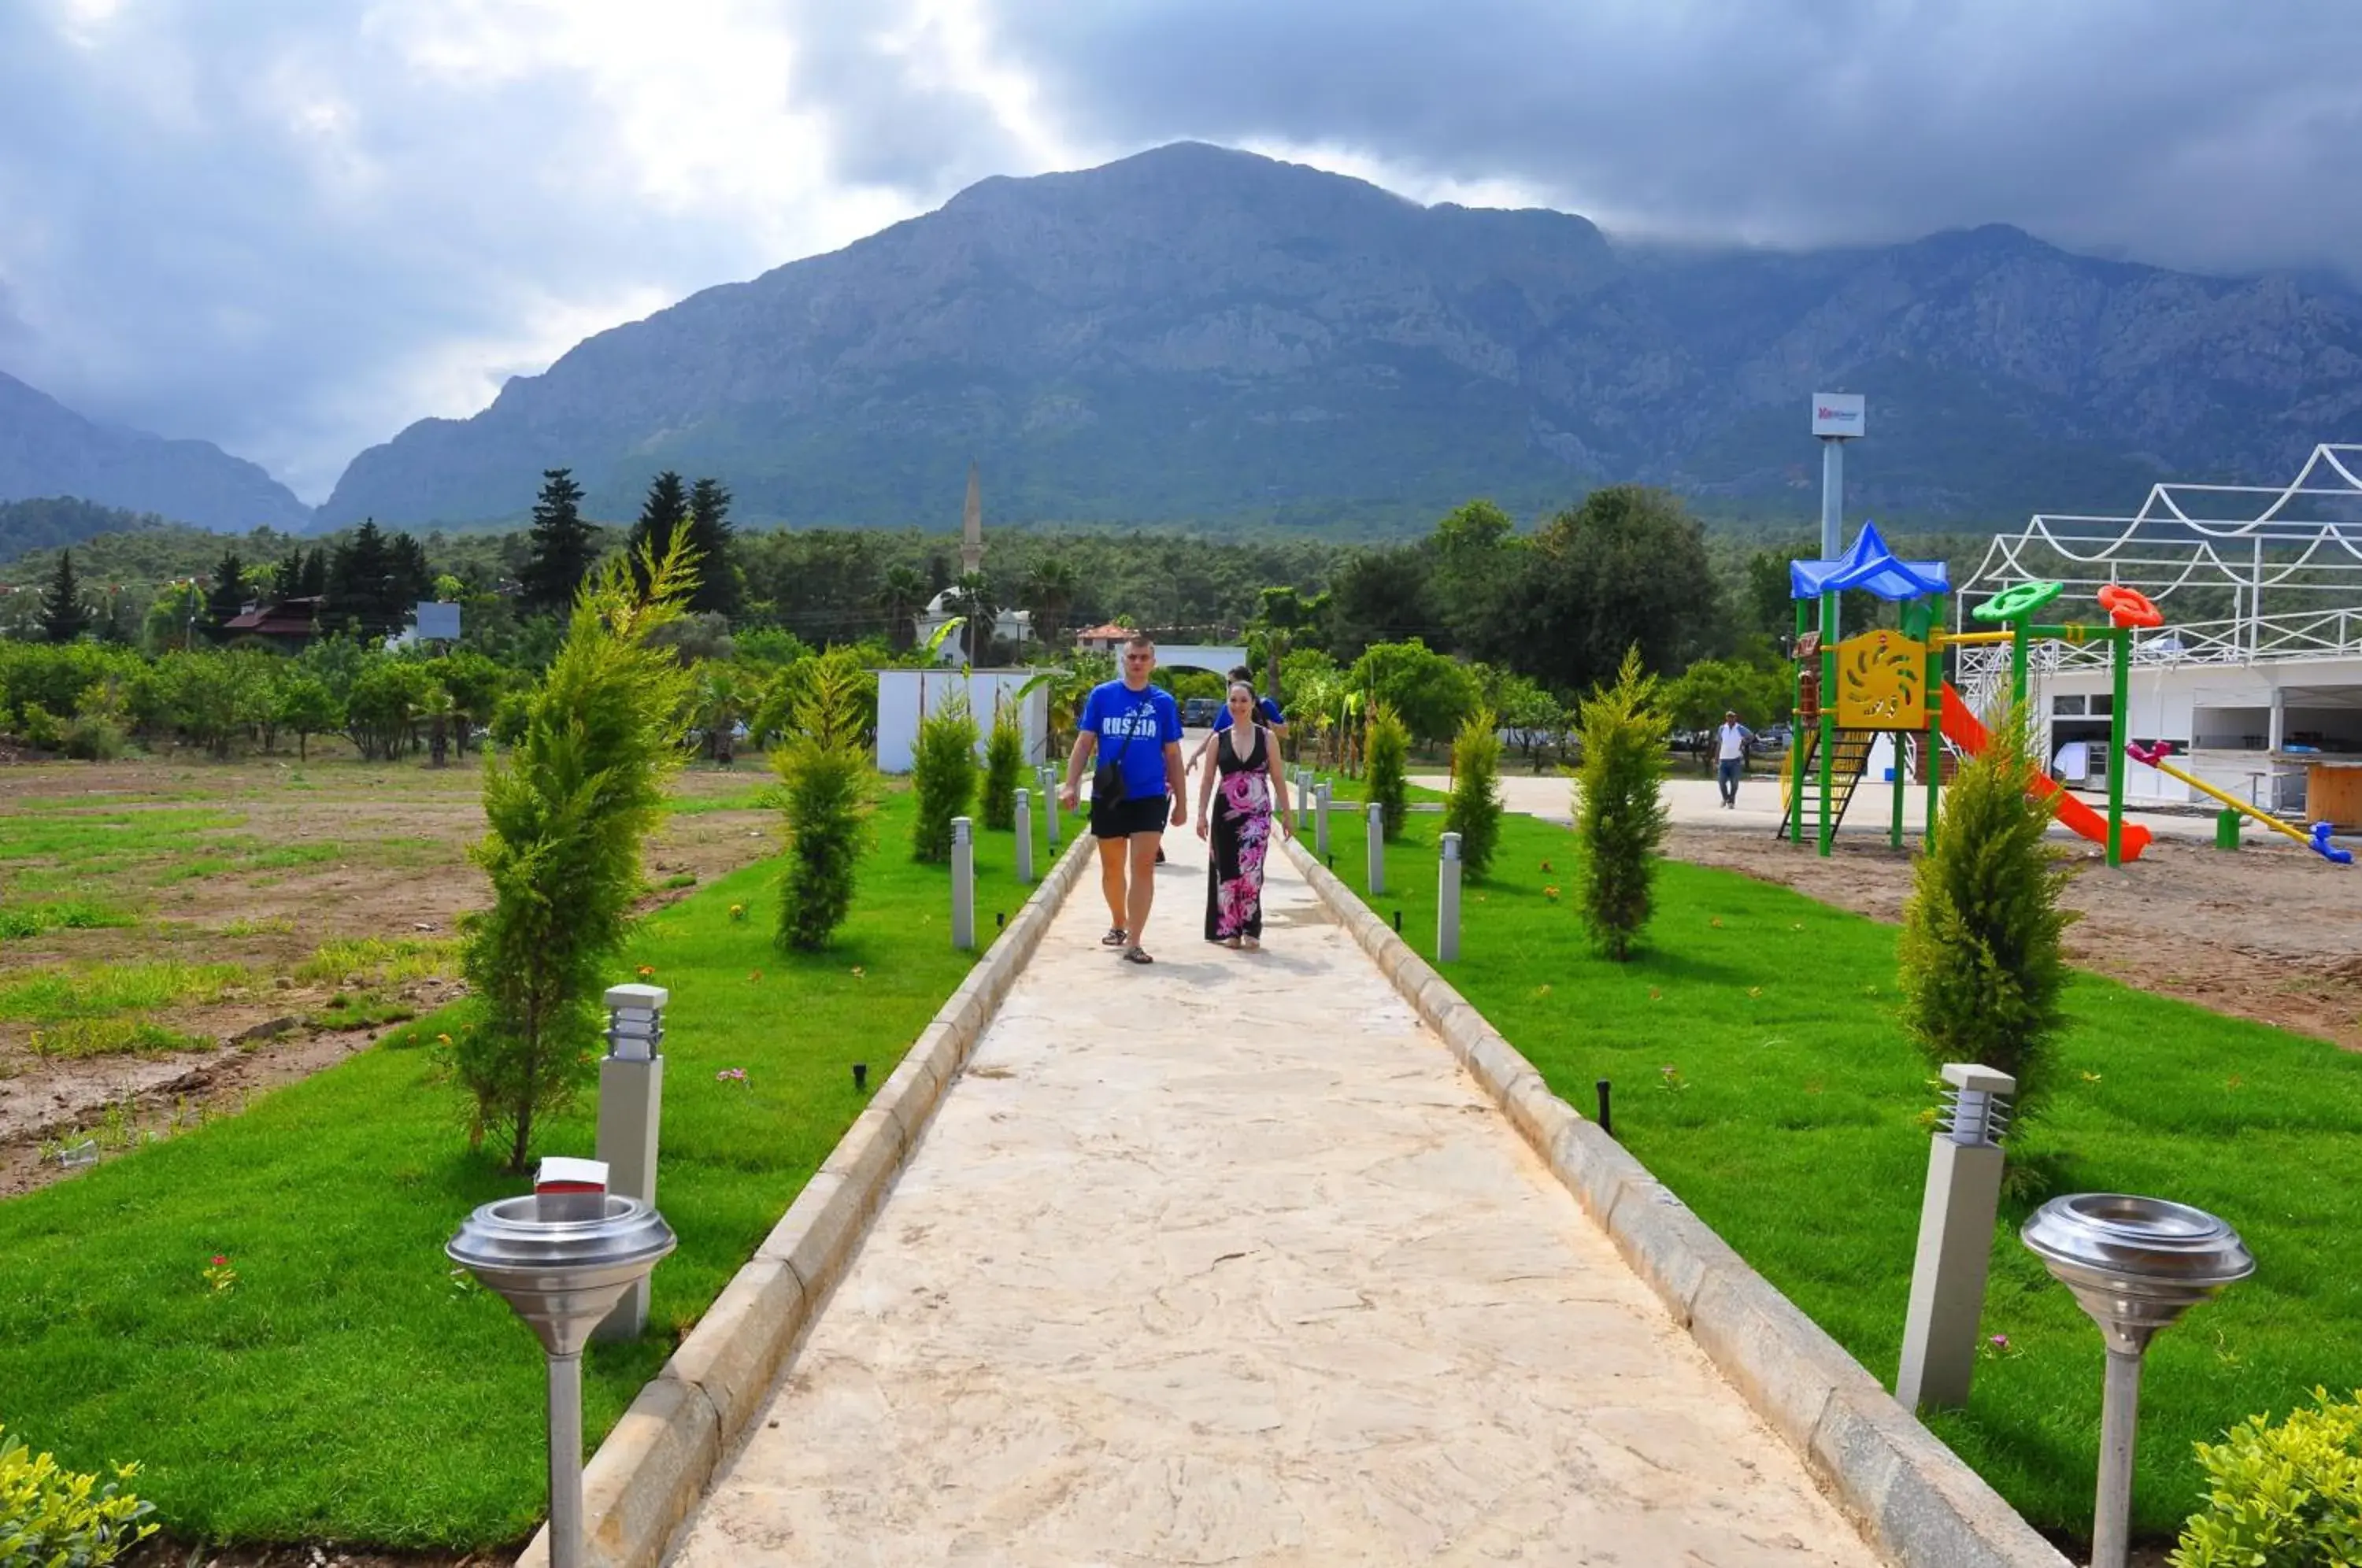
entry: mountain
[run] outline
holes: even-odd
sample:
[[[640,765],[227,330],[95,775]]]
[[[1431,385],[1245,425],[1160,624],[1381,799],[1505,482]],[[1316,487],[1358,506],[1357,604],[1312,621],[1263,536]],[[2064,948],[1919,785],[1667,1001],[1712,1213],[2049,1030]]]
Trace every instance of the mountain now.
[[[208,441],[168,438],[91,421],[6,373],[0,373],[0,502],[52,497],[75,497],[108,507],[154,513],[211,529],[242,531],[260,525],[299,530],[310,526],[312,510],[258,465],[226,453]]]
[[[1815,390],[1867,392],[1870,436],[1849,455],[1849,504],[1926,521],[1994,521],[2035,508],[2134,504],[2158,476],[2283,478],[2316,441],[2362,432],[2362,301],[2291,277],[2209,278],[2072,255],[2005,226],[1805,254],[1623,244],[1563,213],[1420,206],[1362,182],[1236,151],[1181,143],[1082,172],[980,182],[930,215],[592,337],[467,421],[425,420],[354,460],[321,512],[323,526],[521,518],[546,467],[573,467],[598,513],[625,516],[659,468],[723,479],[745,517],[812,524],[953,524],[969,458],[982,462],[988,511],[1006,520],[1262,520],[1344,527],[1417,525],[1479,493],[1531,512],[1617,480],[1665,483],[1721,507],[1804,515],[1817,512],[1818,458],[1805,421]]]

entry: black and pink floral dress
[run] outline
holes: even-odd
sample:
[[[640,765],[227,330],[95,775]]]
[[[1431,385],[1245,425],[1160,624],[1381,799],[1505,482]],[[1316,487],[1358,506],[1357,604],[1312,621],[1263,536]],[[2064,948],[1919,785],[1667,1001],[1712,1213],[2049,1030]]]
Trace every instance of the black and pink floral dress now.
[[[1264,861],[1271,833],[1274,804],[1268,762],[1269,734],[1258,724],[1251,754],[1243,759],[1236,756],[1228,731],[1217,735],[1213,756],[1220,775],[1212,801],[1209,829],[1210,858],[1206,928],[1206,940],[1222,942],[1236,938],[1261,938]]]

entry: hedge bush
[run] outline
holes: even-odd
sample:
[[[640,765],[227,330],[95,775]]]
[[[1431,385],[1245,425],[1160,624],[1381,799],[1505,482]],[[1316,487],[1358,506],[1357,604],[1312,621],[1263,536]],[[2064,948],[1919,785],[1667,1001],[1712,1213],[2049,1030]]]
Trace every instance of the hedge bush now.
[[[1656,705],[1658,681],[1643,672],[1636,648],[1627,652],[1616,685],[1596,690],[1581,703],[1579,724],[1582,760],[1576,773],[1576,826],[1583,851],[1578,878],[1582,917],[1604,955],[1619,962],[1628,959],[1652,911],[1656,862],[1668,821],[1661,788],[1666,762],[1667,720]]]
[[[912,829],[912,857],[920,862],[946,863],[950,859],[953,819],[968,812],[977,792],[979,773],[975,754],[978,737],[977,725],[964,697],[942,703],[921,720],[913,747],[912,776],[916,805]]]
[[[1463,721],[1454,744],[1452,756],[1453,778],[1445,810],[1444,831],[1460,834],[1463,872],[1469,878],[1482,879],[1492,863],[1499,841],[1504,806],[1498,782],[1501,747],[1496,718],[1490,710],[1480,709]]]

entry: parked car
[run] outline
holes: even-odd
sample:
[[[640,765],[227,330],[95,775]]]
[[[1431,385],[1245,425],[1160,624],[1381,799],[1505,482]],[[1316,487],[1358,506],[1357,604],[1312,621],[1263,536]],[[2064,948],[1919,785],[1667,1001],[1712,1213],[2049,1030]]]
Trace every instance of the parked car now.
[[[1222,705],[1219,700],[1206,697],[1194,697],[1184,700],[1181,705],[1181,718],[1185,727],[1209,727],[1215,723]]]

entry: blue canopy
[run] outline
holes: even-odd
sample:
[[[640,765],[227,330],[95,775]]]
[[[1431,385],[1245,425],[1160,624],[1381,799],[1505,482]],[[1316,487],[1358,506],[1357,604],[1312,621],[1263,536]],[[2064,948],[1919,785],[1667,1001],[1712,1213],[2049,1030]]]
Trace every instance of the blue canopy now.
[[[1940,560],[1905,561],[1893,556],[1871,523],[1866,521],[1852,546],[1842,558],[1833,560],[1791,560],[1792,599],[1814,599],[1826,592],[1860,589],[1887,601],[1905,601],[1948,591],[1948,563]]]

